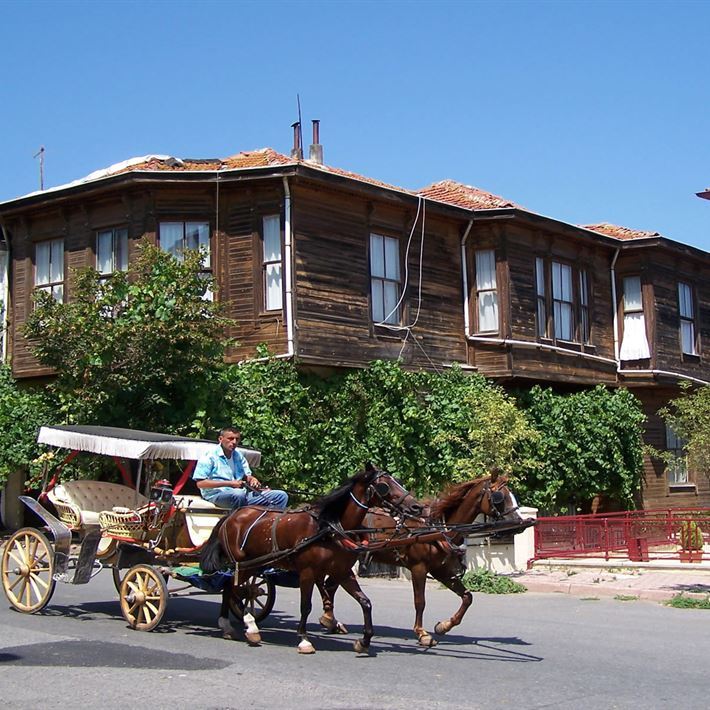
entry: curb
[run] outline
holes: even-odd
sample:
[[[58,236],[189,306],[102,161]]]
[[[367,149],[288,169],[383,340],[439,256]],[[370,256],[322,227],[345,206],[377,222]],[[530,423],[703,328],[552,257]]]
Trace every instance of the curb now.
[[[549,593],[566,594],[579,597],[614,597],[618,596],[635,597],[641,600],[659,602],[667,601],[681,593],[689,598],[705,599],[709,595],[705,593],[689,592],[666,589],[639,589],[626,587],[612,586],[604,583],[576,584],[568,582],[532,580],[516,580],[527,588],[528,592],[535,593]]]

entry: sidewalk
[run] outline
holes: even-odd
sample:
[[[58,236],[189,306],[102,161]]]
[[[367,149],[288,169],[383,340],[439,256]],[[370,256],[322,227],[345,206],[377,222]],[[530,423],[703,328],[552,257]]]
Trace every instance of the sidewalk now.
[[[592,563],[588,560],[547,560],[534,563],[533,569],[513,576],[516,581],[525,585],[530,592],[557,593],[570,594],[579,597],[604,597],[627,596],[650,601],[665,601],[682,592],[690,597],[705,598],[710,592],[710,562],[691,564],[660,562],[629,562],[621,560],[609,561],[597,560]]]

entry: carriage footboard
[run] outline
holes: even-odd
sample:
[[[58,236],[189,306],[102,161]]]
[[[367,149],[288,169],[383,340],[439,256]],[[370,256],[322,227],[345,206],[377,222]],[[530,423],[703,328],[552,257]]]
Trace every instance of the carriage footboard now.
[[[27,496],[19,496],[18,499],[42,520],[51,533],[54,539],[54,560],[55,570],[54,574],[55,578],[65,581],[71,543],[71,530],[37,501]]]

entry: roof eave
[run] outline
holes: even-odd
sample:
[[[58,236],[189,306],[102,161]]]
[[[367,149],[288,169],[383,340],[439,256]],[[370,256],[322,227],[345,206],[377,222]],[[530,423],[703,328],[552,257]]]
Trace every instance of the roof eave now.
[[[543,225],[549,229],[566,234],[572,233],[576,236],[587,239],[597,244],[601,244],[615,248],[621,244],[619,240],[582,227],[546,216],[515,207],[507,207],[505,208],[494,208],[476,211],[476,221],[491,221],[513,219],[520,219],[535,225]]]
[[[135,170],[104,177],[54,190],[49,190],[20,197],[0,203],[0,215],[7,214],[28,207],[58,203],[79,195],[84,195],[102,191],[106,188],[122,183],[184,183],[224,181],[239,179],[262,179],[270,177],[280,177],[294,173],[296,165],[290,163],[282,165],[261,166],[198,171],[145,170]]]

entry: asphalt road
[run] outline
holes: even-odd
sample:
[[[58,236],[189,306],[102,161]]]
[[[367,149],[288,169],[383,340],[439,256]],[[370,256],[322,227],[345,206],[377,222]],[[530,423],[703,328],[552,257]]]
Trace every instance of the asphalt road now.
[[[710,611],[671,609],[652,602],[581,599],[556,594],[478,595],[464,623],[432,649],[419,649],[411,631],[413,616],[410,585],[399,581],[364,581],[363,586],[373,602],[376,631],[372,655],[360,658],[351,651],[354,636],[326,636],[317,631],[317,610],[311,615],[315,656],[296,653],[297,590],[279,588],[275,609],[262,626],[264,644],[258,648],[222,639],[216,628],[217,596],[171,599],[163,623],[152,633],[131,632],[122,619],[109,573],[102,572],[86,586],[58,585],[50,606],[40,615],[24,615],[10,610],[0,592],[0,704],[9,709],[74,707],[120,709],[319,708],[357,709],[508,708],[707,708],[710,704],[707,659],[710,654]],[[450,615],[456,605],[456,597],[432,583],[428,588],[427,627]],[[361,629],[361,610],[345,594],[338,601],[339,617],[355,631]]]

